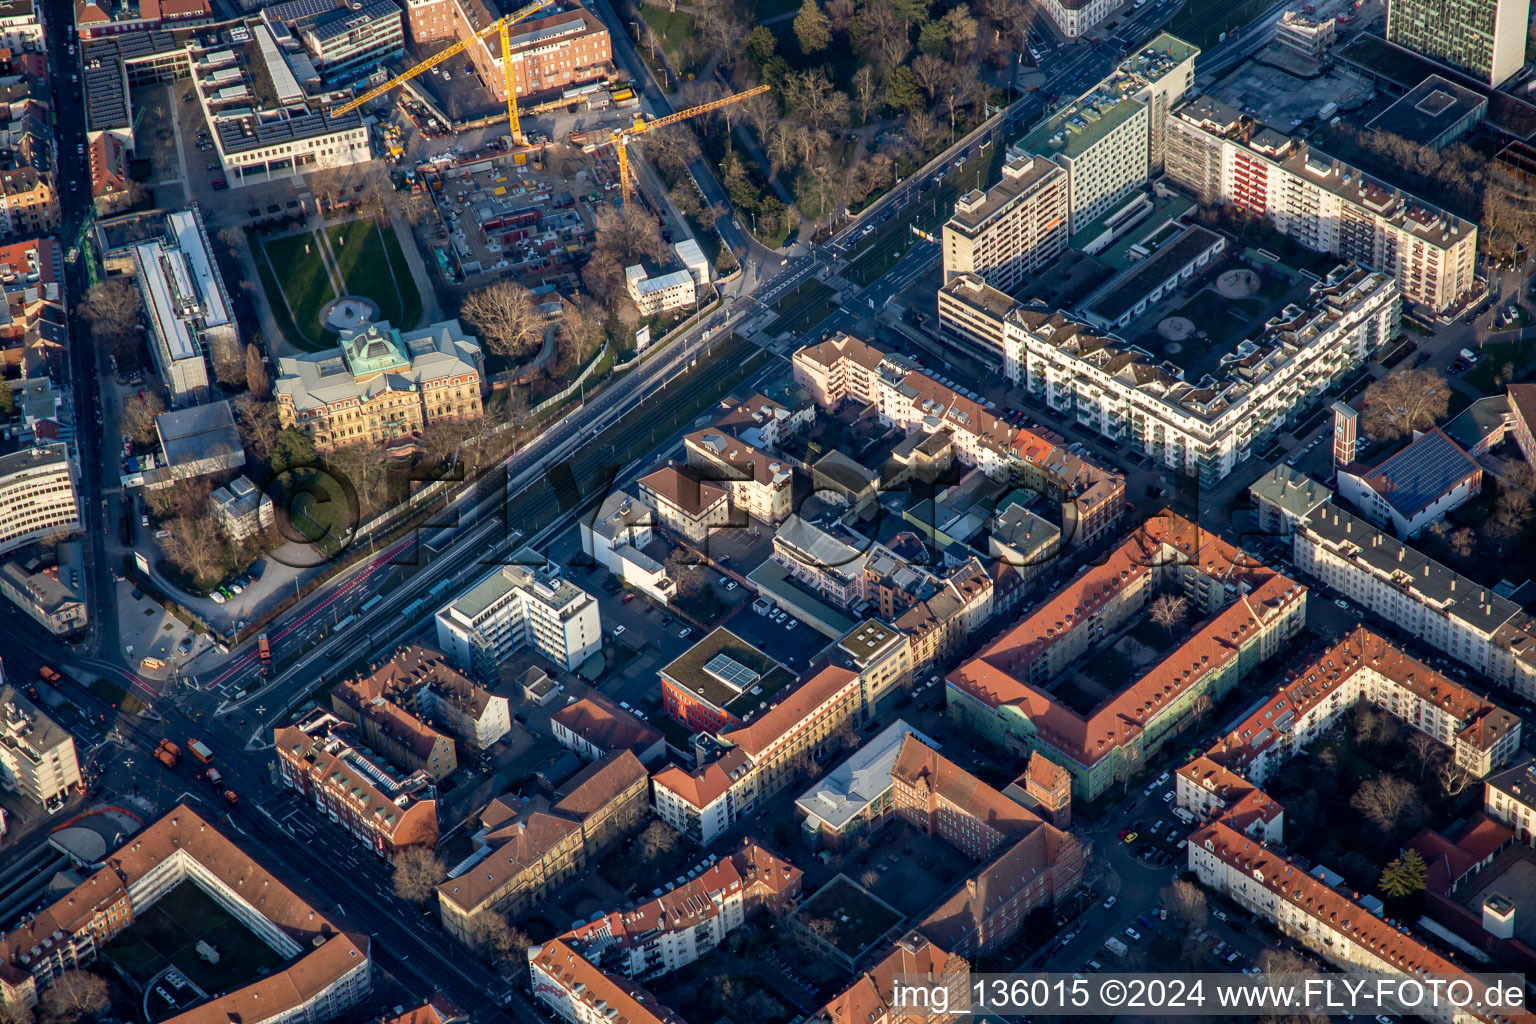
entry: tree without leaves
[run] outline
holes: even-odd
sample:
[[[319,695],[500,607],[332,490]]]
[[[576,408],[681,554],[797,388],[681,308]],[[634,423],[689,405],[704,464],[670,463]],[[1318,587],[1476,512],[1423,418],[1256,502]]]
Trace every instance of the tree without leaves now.
[[[851,30],[857,10],[857,5],[854,0],[828,0],[825,9],[833,32],[839,34],[846,34]]]
[[[867,889],[872,889],[880,880],[881,876],[879,872],[873,868],[864,870],[859,877],[860,884]]]
[[[1390,898],[1401,899],[1422,891],[1426,888],[1427,878],[1427,866],[1421,855],[1415,850],[1410,848],[1387,864],[1380,877],[1379,886],[1384,894]]]
[[[1532,500],[1529,493],[1511,488],[1501,488],[1495,503],[1494,520],[1507,528],[1512,535],[1518,533],[1529,522],[1532,512]]]
[[[269,459],[276,444],[279,430],[276,408],[272,402],[259,399],[250,394],[241,394],[233,400],[232,405],[238,420],[237,425],[244,448],[262,462]]]
[[[574,301],[563,300],[559,336],[560,360],[563,367],[573,368],[583,365],[599,351],[607,335],[607,329],[602,309],[593,299],[583,296]]]
[[[382,449],[367,443],[349,445],[334,452],[328,458],[329,464],[335,468],[336,473],[351,484],[359,506],[358,513],[364,519],[389,505],[392,460]]]
[[[75,310],[90,323],[93,339],[111,348],[121,359],[125,350],[131,348],[139,327],[142,303],[138,288],[127,278],[115,278],[92,286]]]
[[[515,950],[515,941],[512,928],[501,914],[489,909],[470,921],[468,932],[469,945],[481,956],[493,962],[507,960]]]
[[[930,104],[934,103],[949,84],[953,71],[949,64],[941,58],[927,53],[921,53],[911,62],[910,66],[919,83],[928,97]]]
[[[892,5],[885,3],[867,3],[855,18],[854,32],[858,47],[886,75],[902,64],[911,47],[908,27]]]
[[[1440,757],[1444,748],[1438,741],[1426,733],[1414,730],[1409,737],[1407,747],[1409,754],[1418,767],[1420,781],[1424,780],[1428,771]]]
[[[178,516],[166,522],[165,527],[169,534],[163,541],[163,550],[171,562],[201,585],[214,580],[219,572],[224,552],[222,542],[210,518],[203,516]]]
[[[907,122],[907,130],[920,150],[925,154],[938,139],[941,131],[940,125],[930,112],[924,109],[917,109],[910,113]]]
[[[0,1024],[34,1024],[34,1018],[32,1010],[24,1003],[19,1000],[5,1000],[0,1002]]]
[[[681,838],[680,833],[669,825],[659,820],[648,824],[635,840],[635,849],[638,856],[648,864],[652,864],[676,850]]]
[[[109,991],[106,981],[96,974],[82,970],[67,970],[57,975],[40,1000],[44,1014],[50,1020],[62,1024],[76,1020],[83,1016],[94,1017],[104,1012],[110,1006]]]
[[[1350,804],[1384,833],[1390,833],[1401,826],[1411,826],[1420,818],[1421,797],[1416,786],[1408,781],[1389,774],[1382,774],[1365,781],[1351,798]]]
[[[874,69],[867,65],[863,65],[854,74],[852,81],[854,97],[859,110],[861,125],[867,123],[870,113],[878,103],[877,85]]]
[[[1366,405],[1362,418],[1362,424],[1366,432],[1379,441],[1389,441],[1410,436],[1414,430],[1423,430],[1432,426],[1446,415],[1450,398],[1450,390],[1444,378],[1432,369],[1409,368],[1397,370],[1367,387],[1362,398]]]
[[[1173,884],[1163,889],[1161,895],[1161,905],[1167,912],[1169,923],[1176,932],[1186,935],[1206,926],[1209,918],[1208,904],[1204,892],[1192,882],[1177,879]]]
[[[1455,530],[1450,534],[1447,542],[1451,551],[1459,557],[1466,558],[1471,555],[1476,545],[1476,533],[1468,527],[1462,527]]]
[[[1164,594],[1156,598],[1150,603],[1148,611],[1150,620],[1170,633],[1186,618],[1188,610],[1188,599],[1180,595]]]
[[[1260,954],[1258,965],[1264,977],[1277,984],[1284,975],[1316,974],[1319,966],[1309,958],[1293,950],[1279,949],[1266,949]],[[1259,1017],[1259,1024],[1329,1024],[1330,1018],[1323,1014],[1285,1014],[1270,1013]]]
[[[164,403],[155,391],[146,391],[141,395],[132,395],[125,400],[121,423],[123,431],[134,440],[142,444],[153,444],[157,438],[156,418],[165,411]]]
[[[412,846],[395,852],[392,883],[396,894],[411,903],[421,905],[434,898],[437,884],[446,877],[446,869],[442,861],[427,846]]]
[[[225,332],[213,332],[208,336],[210,360],[213,366],[215,379],[223,386],[232,387],[246,383],[246,369],[244,355],[237,340]]]
[[[818,5],[817,0],[804,0],[798,14],[793,21],[793,30],[802,52],[808,56],[814,55],[826,49],[831,44],[832,30],[830,21]]]
[[[491,350],[514,359],[522,359],[534,354],[543,341],[546,322],[531,293],[524,287],[511,280],[504,280],[473,291],[465,298],[460,316],[468,322],[480,338]]]

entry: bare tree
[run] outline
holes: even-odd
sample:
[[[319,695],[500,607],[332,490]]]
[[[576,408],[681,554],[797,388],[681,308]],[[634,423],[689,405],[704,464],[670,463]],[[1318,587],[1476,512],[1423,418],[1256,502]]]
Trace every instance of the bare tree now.
[[[1457,763],[1454,758],[1447,758],[1441,761],[1437,774],[1437,780],[1446,796],[1455,797],[1465,790],[1468,786],[1477,780],[1476,776],[1466,768]]]
[[[1206,926],[1209,918],[1207,899],[1203,891],[1192,882],[1177,879],[1173,884],[1163,889],[1161,895],[1161,905],[1167,913],[1170,925],[1176,932],[1186,935]]]
[[[106,981],[94,973],[82,970],[67,970],[55,976],[52,983],[40,1000],[45,1016],[50,1020],[62,1024],[76,1020],[83,1016],[94,1017],[104,1012],[110,1004],[109,993]]]
[[[940,57],[924,53],[915,57],[909,66],[927,95],[931,104],[935,102],[948,85],[954,72],[950,65]]]
[[[1273,984],[1283,984],[1284,976],[1315,974],[1318,970],[1318,964],[1293,950],[1279,949],[1266,949],[1259,955],[1259,966],[1265,978]],[[1324,1014],[1290,1013],[1273,1012],[1260,1016],[1260,1024],[1328,1024],[1330,1018]]]
[[[1150,603],[1148,611],[1150,620],[1170,633],[1186,618],[1188,610],[1188,600],[1181,595],[1163,594],[1156,598]]]
[[[245,378],[249,392],[259,398],[265,398],[268,392],[269,382],[267,371],[260,352],[254,344],[248,344],[245,351]]]
[[[435,896],[437,886],[446,876],[446,869],[442,861],[427,846],[412,846],[396,852],[393,870],[393,887],[396,894],[411,903],[424,904]]]
[[[125,400],[121,422],[123,432],[134,440],[144,444],[153,444],[157,437],[156,418],[165,411],[164,403],[156,392],[147,390],[143,393],[130,396]]]
[[[1430,735],[1415,729],[1410,735],[1407,744],[1408,751],[1418,766],[1420,781],[1424,779],[1429,770],[1441,756],[1443,748],[1441,744]]]
[[[1411,435],[1413,431],[1427,429],[1445,416],[1449,406],[1450,390],[1443,376],[1433,370],[1421,368],[1399,369],[1368,386],[1363,395],[1364,409],[1362,424],[1367,433],[1378,440],[1394,440]]]
[[[1447,543],[1453,553],[1462,558],[1468,558],[1476,547],[1476,533],[1468,527],[1461,527],[1450,533]]]
[[[852,81],[854,95],[859,111],[861,125],[867,123],[870,113],[878,103],[877,84],[874,69],[868,65],[862,65],[854,74]]]
[[[664,822],[658,820],[650,822],[635,840],[636,854],[647,863],[653,863],[673,852],[677,847],[681,839],[680,832]]]
[[[878,870],[872,869],[867,869],[859,875],[859,881],[862,886],[867,889],[872,889],[880,880],[881,876]]]
[[[93,338],[97,343],[109,347],[120,359],[133,348],[137,334],[142,304],[138,289],[127,278],[115,278],[94,285],[76,307],[76,312],[90,323]]]
[[[791,73],[784,81],[784,94],[789,107],[799,113],[808,125],[815,129],[847,123],[848,117],[848,100],[846,95],[837,90],[822,69],[814,68],[807,71]]]
[[[929,111],[919,109],[911,112],[907,119],[907,131],[920,150],[926,152],[939,137],[941,129],[937,121]]]
[[[23,1002],[19,1000],[9,999],[0,1001],[0,1024],[33,1024],[34,1019],[32,1010]]]
[[[329,455],[329,462],[351,483],[359,505],[359,514],[365,518],[371,513],[383,509],[388,503],[392,460],[383,450],[370,444],[351,444]]]
[[[532,354],[543,341],[546,321],[529,290],[511,280],[503,280],[471,292],[465,299],[460,314],[492,350],[513,359],[522,359]]]
[[[211,332],[208,337],[210,358],[213,366],[215,378],[221,385],[232,387],[244,383],[246,379],[244,356],[239,345],[238,340],[226,332]]]
[[[257,458],[264,461],[269,458],[276,444],[279,431],[277,412],[274,403],[260,399],[250,394],[241,394],[233,400],[232,405],[238,418],[237,424],[243,445]]]
[[[1508,528],[1512,536],[1524,528],[1531,518],[1532,510],[1532,500],[1529,492],[1507,487],[1501,488],[1495,503],[1494,520]]]
[[[1385,773],[1364,781],[1351,799],[1351,805],[1380,830],[1389,833],[1398,827],[1413,822],[1421,800],[1417,787],[1407,780]]]
[[[468,930],[469,945],[478,953],[489,960],[496,961],[507,959],[516,949],[513,931],[504,916],[493,910],[487,910],[471,920]]]
[[[894,6],[887,3],[869,3],[864,5],[855,20],[854,32],[860,49],[874,62],[883,75],[901,65],[911,48],[908,26]]]
[[[215,527],[207,516],[178,516],[164,523],[168,534],[163,543],[163,550],[172,563],[190,576],[200,585],[214,579],[218,573],[223,552],[222,543]]]
[[[562,302],[559,341],[562,363],[574,367],[582,365],[598,352],[607,334],[606,319],[600,306],[590,298],[585,296]]]

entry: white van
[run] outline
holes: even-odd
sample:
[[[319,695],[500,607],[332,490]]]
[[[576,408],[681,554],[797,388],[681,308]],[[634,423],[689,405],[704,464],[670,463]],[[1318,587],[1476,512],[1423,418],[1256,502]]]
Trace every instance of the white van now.
[[[1180,820],[1188,824],[1192,824],[1195,820],[1193,813],[1181,806],[1175,806],[1171,809],[1171,813]]]

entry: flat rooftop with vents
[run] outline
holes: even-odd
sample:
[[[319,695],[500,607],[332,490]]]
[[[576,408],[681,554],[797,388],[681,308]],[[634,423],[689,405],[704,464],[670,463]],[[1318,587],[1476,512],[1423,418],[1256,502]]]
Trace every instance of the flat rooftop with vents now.
[[[1369,130],[1389,133],[1438,150],[1446,147],[1472,130],[1485,117],[1488,107],[1487,97],[1454,83],[1439,75],[1431,75],[1366,125]]]
[[[660,673],[663,678],[692,697],[730,714],[739,720],[746,721],[751,711],[794,681],[795,674],[729,630],[721,627],[706,635],[688,651],[663,668]]]

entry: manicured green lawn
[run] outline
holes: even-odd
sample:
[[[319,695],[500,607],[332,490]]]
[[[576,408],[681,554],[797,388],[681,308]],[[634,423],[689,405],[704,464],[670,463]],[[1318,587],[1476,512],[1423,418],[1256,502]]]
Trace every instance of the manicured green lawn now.
[[[325,332],[319,317],[324,306],[336,297],[321,257],[319,238],[311,233],[262,240],[261,247],[276,277],[274,283],[280,287],[277,295],[268,294],[273,306],[281,306],[284,295],[292,312],[292,320],[301,338],[309,340],[312,345],[323,338]]]
[[[655,33],[673,66],[680,74],[686,73],[688,61],[683,59],[685,43],[694,35],[694,18],[685,12],[669,12],[663,8],[645,5],[640,13],[650,30]]]
[[[398,241],[391,227],[379,228],[369,217],[326,228],[335,259],[350,294],[370,299],[378,305],[381,318],[400,330],[409,330],[417,326],[421,313],[421,304]]]

